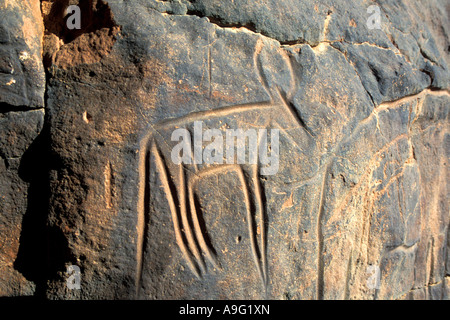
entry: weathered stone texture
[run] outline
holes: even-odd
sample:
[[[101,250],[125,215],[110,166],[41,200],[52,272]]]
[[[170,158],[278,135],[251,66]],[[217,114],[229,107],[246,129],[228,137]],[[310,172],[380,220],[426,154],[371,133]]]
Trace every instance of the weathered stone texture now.
[[[0,113],[8,106],[20,108],[42,108],[44,104],[45,78],[44,69],[42,61],[42,45],[43,25],[39,2],[30,0],[24,1],[17,1],[1,0],[0,5],[0,103]]]
[[[28,192],[30,175],[25,172],[29,169],[24,169],[24,155],[38,135],[42,128],[44,120],[44,113],[42,109],[37,111],[19,112],[11,112],[0,114],[0,225],[1,235],[0,258],[0,272],[2,276],[0,280],[0,296],[32,295],[34,291],[34,284],[28,281],[18,272],[14,266],[18,253],[22,228],[23,218],[27,210],[29,202]],[[37,165],[33,170],[41,170]]]
[[[90,25],[74,32],[64,29],[64,8],[79,1],[41,1],[45,28],[42,56],[48,72],[44,129],[37,147],[46,157],[36,169],[44,173],[28,180],[35,199],[42,185],[48,198],[26,213],[22,229],[20,223],[26,204],[25,191],[18,196],[10,191],[27,185],[6,160],[20,158],[42,127],[43,112],[5,113],[0,120],[0,174],[13,170],[4,180],[9,189],[1,193],[9,207],[1,208],[0,224],[13,241],[0,255],[10,266],[17,259],[0,291],[1,295],[34,294],[59,299],[444,299],[449,298],[449,198],[448,187],[450,82],[448,13],[445,1],[320,1],[200,1],[88,1],[81,10],[89,16]],[[261,175],[261,165],[177,165],[171,161],[171,133],[179,127],[195,132],[194,121],[202,121],[204,129],[280,129],[279,168],[275,175]],[[82,274],[82,290],[70,290],[66,285],[68,265],[80,266]],[[367,28],[368,6],[377,4],[381,11],[381,30]],[[367,267],[380,267],[380,287],[369,288]],[[20,280],[27,284],[28,291],[14,291]],[[31,260],[43,266],[37,271],[32,269]],[[29,237],[48,239],[33,244]],[[34,76],[29,75],[29,84],[36,84]],[[38,228],[28,228],[35,220]]]
[[[40,8],[38,1],[0,1],[0,236],[0,296],[34,295],[36,284],[19,272],[15,264],[18,256],[21,236],[23,229],[23,219],[26,212],[30,212],[30,198],[28,193],[31,177],[28,166],[33,166],[26,154],[38,136],[44,124],[44,102],[45,76],[42,61],[42,41],[43,26]],[[42,170],[36,161],[33,170]]]

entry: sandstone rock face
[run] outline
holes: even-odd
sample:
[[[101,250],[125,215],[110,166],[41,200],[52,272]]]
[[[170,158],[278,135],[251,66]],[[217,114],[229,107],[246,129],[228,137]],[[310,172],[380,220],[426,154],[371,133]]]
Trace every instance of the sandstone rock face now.
[[[1,4],[6,39],[1,41],[0,62],[4,71],[0,89],[0,227],[2,231],[0,296],[33,295],[56,299],[443,299],[449,298],[449,162],[450,52],[448,14],[446,1],[332,1],[191,1],[120,0],[62,1],[8,0]],[[260,137],[257,144],[277,154],[275,172],[267,173],[269,166],[258,153],[257,162],[181,163],[173,161],[174,131],[185,128],[193,139],[210,129],[224,138],[231,129],[268,133],[267,144]],[[66,29],[66,6],[79,5],[83,26],[78,30]],[[71,288],[68,266],[80,268],[81,289]],[[13,66],[22,71],[13,85],[9,83]],[[30,66],[21,61],[21,51],[29,51]],[[368,23],[379,12],[379,29]],[[192,153],[202,149],[193,142]]]
[[[41,54],[43,26],[39,3],[35,1],[0,1],[0,231],[1,237],[0,244],[0,296],[33,295],[37,285],[28,279],[16,269],[14,265],[18,255],[24,215],[31,212],[30,206],[33,202],[29,194],[31,180],[35,175],[32,171],[38,171],[42,169],[37,161],[33,162],[28,155],[38,136],[43,127],[44,119],[44,101],[45,77]]]
[[[43,25],[39,2],[37,1],[11,1],[1,0],[0,5],[1,10],[0,39],[1,48],[0,55],[0,94],[1,112],[6,111],[12,107],[19,108],[42,108],[44,104],[45,78],[44,70],[42,60],[42,43]]]

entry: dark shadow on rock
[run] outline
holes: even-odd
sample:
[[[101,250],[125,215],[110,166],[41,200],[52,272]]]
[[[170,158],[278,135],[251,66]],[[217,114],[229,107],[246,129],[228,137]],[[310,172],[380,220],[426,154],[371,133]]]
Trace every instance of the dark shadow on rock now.
[[[49,180],[49,174],[50,170],[55,164],[54,157],[51,158],[49,133],[48,128],[44,127],[42,131],[23,155],[21,161],[19,169],[19,176],[25,181],[29,183],[27,205],[27,210],[23,218],[19,249],[17,257],[14,263],[14,268],[22,274],[27,280],[32,281],[36,284],[35,297],[45,297],[47,281],[56,277],[57,271],[64,270],[64,263],[70,260],[70,251],[66,240],[62,233],[59,229],[49,228],[47,221],[49,210],[50,189]]]

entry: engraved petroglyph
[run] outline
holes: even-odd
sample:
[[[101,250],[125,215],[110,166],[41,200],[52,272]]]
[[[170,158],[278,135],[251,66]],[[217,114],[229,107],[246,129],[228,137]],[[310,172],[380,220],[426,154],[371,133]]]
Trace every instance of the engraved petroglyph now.
[[[288,121],[293,122],[293,126],[303,128],[310,135],[307,129],[289,101],[292,97],[293,87],[286,93],[278,88],[270,88],[259,56],[264,45],[260,39],[256,44],[254,59],[255,72],[259,75],[262,86],[271,97],[270,101],[265,101],[228,106],[205,111],[192,112],[184,116],[164,120],[151,126],[148,135],[141,141],[141,156],[140,193],[138,225],[136,289],[140,288],[145,250],[145,238],[149,228],[145,225],[149,222],[150,203],[148,199],[150,195],[149,179],[151,174],[149,160],[155,159],[157,175],[159,175],[170,210],[177,243],[189,268],[198,279],[202,279],[207,270],[206,260],[216,269],[221,270],[221,266],[217,251],[213,246],[208,231],[202,223],[202,211],[198,204],[196,192],[196,187],[202,179],[224,173],[232,172],[237,175],[245,203],[246,213],[246,220],[250,242],[251,252],[257,272],[265,289],[268,282],[267,249],[267,220],[265,204],[265,193],[260,180],[260,167],[262,163],[258,156],[256,163],[248,165],[224,163],[199,165],[195,160],[187,165],[182,163],[174,165],[168,162],[171,157],[167,154],[170,149],[167,133],[179,128],[188,127],[197,121],[217,121],[221,123],[220,119],[240,119],[245,120],[251,112],[263,112],[277,118],[283,117]],[[289,58],[282,56],[291,74],[292,86],[295,86],[295,78]],[[258,147],[272,147],[258,135]],[[194,149],[190,156],[195,159]]]

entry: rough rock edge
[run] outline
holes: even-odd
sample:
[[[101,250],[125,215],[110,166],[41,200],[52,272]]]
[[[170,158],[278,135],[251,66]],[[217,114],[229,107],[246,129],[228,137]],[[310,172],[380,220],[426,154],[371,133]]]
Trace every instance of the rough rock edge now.
[[[317,43],[313,44],[305,40],[297,40],[279,41],[281,40],[257,32],[252,28],[247,25],[232,25],[232,26],[220,23],[218,19],[202,15],[200,13],[182,9],[181,12],[174,10],[159,10],[162,8],[151,8],[149,9],[167,16],[190,16],[197,17],[201,19],[205,19],[214,26],[219,29],[232,30],[238,31],[243,30],[277,42],[282,48],[285,48],[300,45],[308,45],[313,51],[322,50],[326,46],[330,46],[339,52],[343,54],[347,62],[352,66],[360,81],[363,87],[368,94],[375,108],[384,103],[392,103],[414,95],[420,94],[426,90],[441,91],[448,93],[450,93],[450,88],[435,88],[433,85],[433,76],[429,71],[423,70],[419,70],[427,75],[430,79],[430,85],[419,93],[415,93],[411,95],[403,96],[395,100],[383,102],[376,104],[370,92],[366,89],[360,76],[354,64],[347,58],[346,54],[333,44],[342,43],[355,46],[366,45],[379,49],[391,51],[396,55],[402,56],[411,67],[414,70],[416,70],[415,65],[411,63],[410,59],[402,53],[397,47],[394,42],[391,41],[396,50],[392,50],[392,48],[383,47],[368,41],[360,43],[349,42],[343,39],[339,40],[323,40]],[[424,60],[429,61],[434,64],[438,64],[435,62],[430,60],[426,56],[418,43],[416,43]],[[324,38],[326,35],[327,23],[325,23],[324,30]],[[330,15],[324,20],[326,21]]]
[[[91,15],[94,19],[93,23],[82,29],[69,32],[63,28],[66,32],[56,30],[55,25],[60,26],[62,21],[58,16],[59,10],[52,16],[53,6],[61,3],[55,2],[46,5],[49,12],[44,12],[44,4],[48,2],[47,0],[40,0],[40,5],[44,28],[42,61],[45,67],[48,71],[53,65],[64,69],[81,64],[89,64],[98,62],[110,53],[119,35],[121,28],[114,20],[114,15],[108,4],[102,0],[87,2],[92,6],[88,8],[92,10]]]

